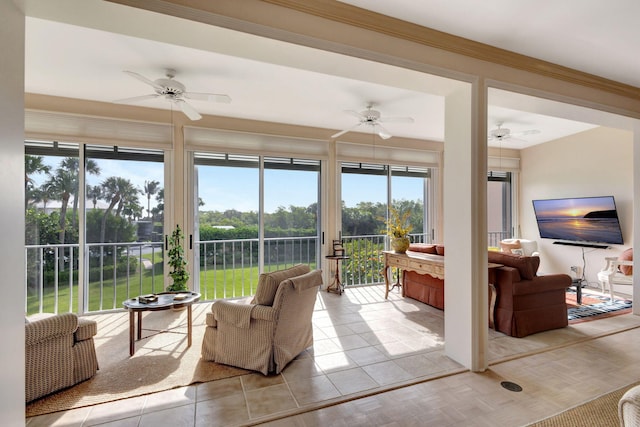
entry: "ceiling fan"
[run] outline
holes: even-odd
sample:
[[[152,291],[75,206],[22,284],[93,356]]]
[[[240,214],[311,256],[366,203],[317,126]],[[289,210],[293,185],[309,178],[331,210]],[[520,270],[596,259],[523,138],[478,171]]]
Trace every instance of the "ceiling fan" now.
[[[359,112],[352,110],[345,110],[346,113],[355,116],[360,121],[357,124],[347,129],[341,131],[331,136],[331,138],[336,138],[364,124],[373,128],[382,139],[389,139],[392,135],[379,123],[388,123],[392,122],[403,123],[413,123],[414,119],[411,117],[382,117],[380,112],[373,109],[374,103],[367,104],[366,110]]]
[[[155,80],[151,80],[137,73],[130,71],[123,72],[153,87],[156,93],[112,101],[116,103],[133,103],[144,100],[162,97],[173,103],[178,105],[184,114],[191,120],[198,120],[203,117],[184,99],[208,101],[226,103],[230,103],[231,99],[228,95],[207,93],[187,92],[184,84],[174,79],[176,72],[174,69],[166,69],[166,78],[160,78]]]
[[[497,128],[490,130],[488,136],[489,140],[497,141],[501,141],[509,139],[516,139],[521,136],[531,135],[540,133],[540,131],[535,129],[528,130],[517,132],[511,132],[511,130],[507,128],[503,128],[503,123],[501,122],[496,123]]]

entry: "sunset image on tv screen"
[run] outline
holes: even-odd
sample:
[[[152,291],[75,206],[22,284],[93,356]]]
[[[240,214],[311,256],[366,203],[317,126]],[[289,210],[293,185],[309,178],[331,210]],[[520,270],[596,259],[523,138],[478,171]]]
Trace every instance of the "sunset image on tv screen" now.
[[[533,200],[534,209],[541,237],[563,240],[589,242],[596,242],[618,244],[622,244],[622,236],[614,199],[611,195],[603,197],[592,197],[559,199]]]

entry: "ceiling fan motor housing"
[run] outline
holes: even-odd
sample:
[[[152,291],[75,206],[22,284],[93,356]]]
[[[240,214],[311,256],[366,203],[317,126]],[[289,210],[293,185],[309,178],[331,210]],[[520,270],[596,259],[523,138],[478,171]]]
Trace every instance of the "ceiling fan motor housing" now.
[[[162,89],[156,89],[156,92],[160,95],[171,95],[178,96],[183,94],[186,90],[185,86],[179,82],[172,79],[161,78],[161,79],[154,80],[156,84],[162,87]]]
[[[371,109],[369,109],[362,112],[361,113],[361,114],[364,118],[364,122],[369,123],[374,123],[378,121],[380,119],[381,115],[379,111]]]

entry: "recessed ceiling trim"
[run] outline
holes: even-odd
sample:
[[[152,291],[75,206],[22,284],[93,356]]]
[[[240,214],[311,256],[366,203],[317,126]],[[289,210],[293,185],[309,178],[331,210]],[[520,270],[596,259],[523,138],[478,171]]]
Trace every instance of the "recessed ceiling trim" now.
[[[619,95],[636,99],[640,99],[640,88],[629,85],[528,56],[520,54],[422,26],[343,3],[317,0],[263,0],[264,2],[294,10],[322,18],[373,31],[427,46],[474,58],[499,64],[591,88],[601,90]]]

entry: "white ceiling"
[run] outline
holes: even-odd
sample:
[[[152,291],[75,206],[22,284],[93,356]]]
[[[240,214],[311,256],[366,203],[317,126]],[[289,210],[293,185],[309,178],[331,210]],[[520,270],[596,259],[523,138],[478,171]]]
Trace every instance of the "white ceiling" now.
[[[361,110],[372,101],[384,116],[412,116],[416,123],[390,123],[384,125],[392,135],[440,141],[444,139],[444,95],[459,83],[450,80],[385,65],[293,45],[94,0],[26,0],[27,25],[25,92],[108,102],[123,98],[152,93],[152,88],[122,72],[130,69],[153,80],[162,77],[166,68],[177,69],[177,77],[190,91],[224,93],[232,98],[232,104],[189,101],[202,114],[243,118],[326,128],[328,137],[337,131],[353,126],[358,121],[343,110]],[[640,1],[609,0],[607,10],[583,7],[571,14],[562,14],[567,4],[599,4],[603,2],[587,0],[565,0],[562,7],[551,1],[530,1],[490,0],[483,2],[482,10],[468,11],[479,6],[472,0],[393,1],[364,0],[346,2],[427,26],[627,83],[640,86],[640,57],[629,54],[633,43],[640,41],[640,26],[632,26],[630,15],[640,16]],[[494,90],[490,94],[489,123],[490,130],[500,121],[514,132],[537,129],[540,133],[509,141],[510,148],[521,148],[555,139],[594,127],[597,120],[582,111],[568,113],[563,105]],[[147,107],[170,109],[170,104],[161,98],[139,103]],[[613,6],[619,3],[630,8],[619,12]],[[616,47],[629,49],[626,56],[618,53]],[[459,17],[474,16],[473,21]],[[361,126],[358,130],[371,131]]]

